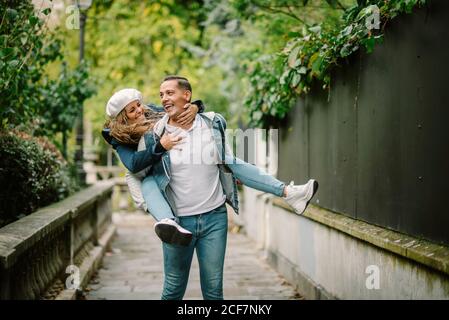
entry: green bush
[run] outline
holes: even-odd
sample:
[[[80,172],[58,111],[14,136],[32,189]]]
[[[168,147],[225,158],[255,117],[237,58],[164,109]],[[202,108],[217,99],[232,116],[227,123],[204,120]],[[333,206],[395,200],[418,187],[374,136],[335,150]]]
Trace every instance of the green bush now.
[[[55,146],[45,138],[36,138],[20,132],[0,132],[0,185],[2,189],[0,193],[0,227],[12,222],[42,207],[58,201],[66,197],[78,188],[70,177],[69,167]]]
[[[35,122],[40,124],[37,135],[44,135],[56,141],[56,136],[61,136],[62,140],[60,145],[65,157],[67,153],[67,143],[75,121],[80,114],[83,102],[95,93],[95,85],[89,74],[88,63],[84,62],[73,68],[68,67],[67,59],[64,55],[64,43],[61,38],[62,29],[49,28],[46,22],[52,9],[35,7],[31,0],[10,0],[0,6],[0,130],[6,131],[17,126],[31,122]],[[59,64],[62,68],[58,76],[52,75]],[[47,18],[39,18],[40,15]]]

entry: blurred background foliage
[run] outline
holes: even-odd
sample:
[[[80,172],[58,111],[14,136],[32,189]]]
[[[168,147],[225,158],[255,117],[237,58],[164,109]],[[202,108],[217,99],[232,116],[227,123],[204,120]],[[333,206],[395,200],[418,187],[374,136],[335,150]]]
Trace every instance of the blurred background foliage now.
[[[333,1],[317,0],[313,1],[217,0],[190,1],[170,0],[142,1],[124,0],[95,1],[89,10],[86,28],[85,56],[91,65],[91,76],[97,80],[97,94],[85,103],[86,118],[92,123],[93,141],[97,152],[104,155],[106,147],[99,134],[105,119],[105,104],[114,91],[127,87],[135,87],[143,92],[146,102],[160,103],[158,98],[160,80],[167,74],[180,74],[188,77],[193,86],[193,97],[204,101],[208,109],[221,113],[226,117],[231,127],[248,125],[250,113],[244,102],[251,87],[250,76],[256,62],[282,50],[288,41],[297,36],[304,26],[311,26],[325,20],[330,24],[339,25],[344,8],[356,2],[351,0]],[[78,31],[61,28],[65,43],[65,56],[76,62],[78,43]]]

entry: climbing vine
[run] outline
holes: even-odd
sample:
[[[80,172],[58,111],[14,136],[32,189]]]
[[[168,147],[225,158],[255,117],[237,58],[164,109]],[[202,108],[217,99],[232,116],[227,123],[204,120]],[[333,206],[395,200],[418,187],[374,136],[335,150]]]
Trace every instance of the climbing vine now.
[[[298,96],[308,93],[314,81],[318,81],[324,89],[329,88],[331,79],[330,75],[331,67],[337,65],[340,60],[363,48],[369,53],[373,51],[375,45],[383,41],[383,34],[386,23],[400,14],[405,13],[411,13],[414,8],[425,4],[427,0],[358,0],[357,4],[345,10],[342,17],[343,23],[337,27],[325,22],[312,26],[305,26],[301,32],[297,32],[281,51],[273,55],[261,57],[249,68],[250,88],[245,103],[250,112],[250,120],[253,125],[265,125],[272,119],[283,119],[294,104]]]

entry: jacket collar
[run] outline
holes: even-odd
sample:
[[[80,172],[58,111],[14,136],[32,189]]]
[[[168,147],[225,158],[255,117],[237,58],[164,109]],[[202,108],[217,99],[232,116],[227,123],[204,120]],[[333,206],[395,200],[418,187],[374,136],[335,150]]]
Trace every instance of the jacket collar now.
[[[165,114],[162,119],[158,121],[155,125],[153,129],[153,131],[156,135],[160,137],[164,131],[165,127],[169,120],[169,116],[166,114]],[[213,121],[213,120],[215,116],[215,112],[211,111],[212,112],[199,113],[199,115],[204,117],[211,121]]]

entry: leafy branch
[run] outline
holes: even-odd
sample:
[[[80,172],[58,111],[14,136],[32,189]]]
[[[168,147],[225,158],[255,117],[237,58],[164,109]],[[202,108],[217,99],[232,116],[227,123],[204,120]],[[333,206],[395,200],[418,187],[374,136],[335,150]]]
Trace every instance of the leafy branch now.
[[[288,42],[280,52],[270,56],[265,56],[254,62],[248,70],[249,74],[250,86],[245,105],[249,109],[251,125],[267,125],[270,119],[281,119],[285,117],[301,94],[308,94],[314,81],[318,81],[324,89],[329,88],[331,79],[330,72],[332,67],[338,64],[340,60],[363,48],[369,53],[373,51],[376,44],[383,41],[383,30],[387,22],[402,13],[411,13],[414,7],[425,5],[426,0],[393,0],[389,1],[379,0],[359,0],[357,4],[345,10],[342,17],[344,23],[337,28],[325,22],[312,27],[305,27],[302,32]],[[381,27],[373,26],[377,14]],[[338,6],[337,1],[328,1],[334,5]]]

